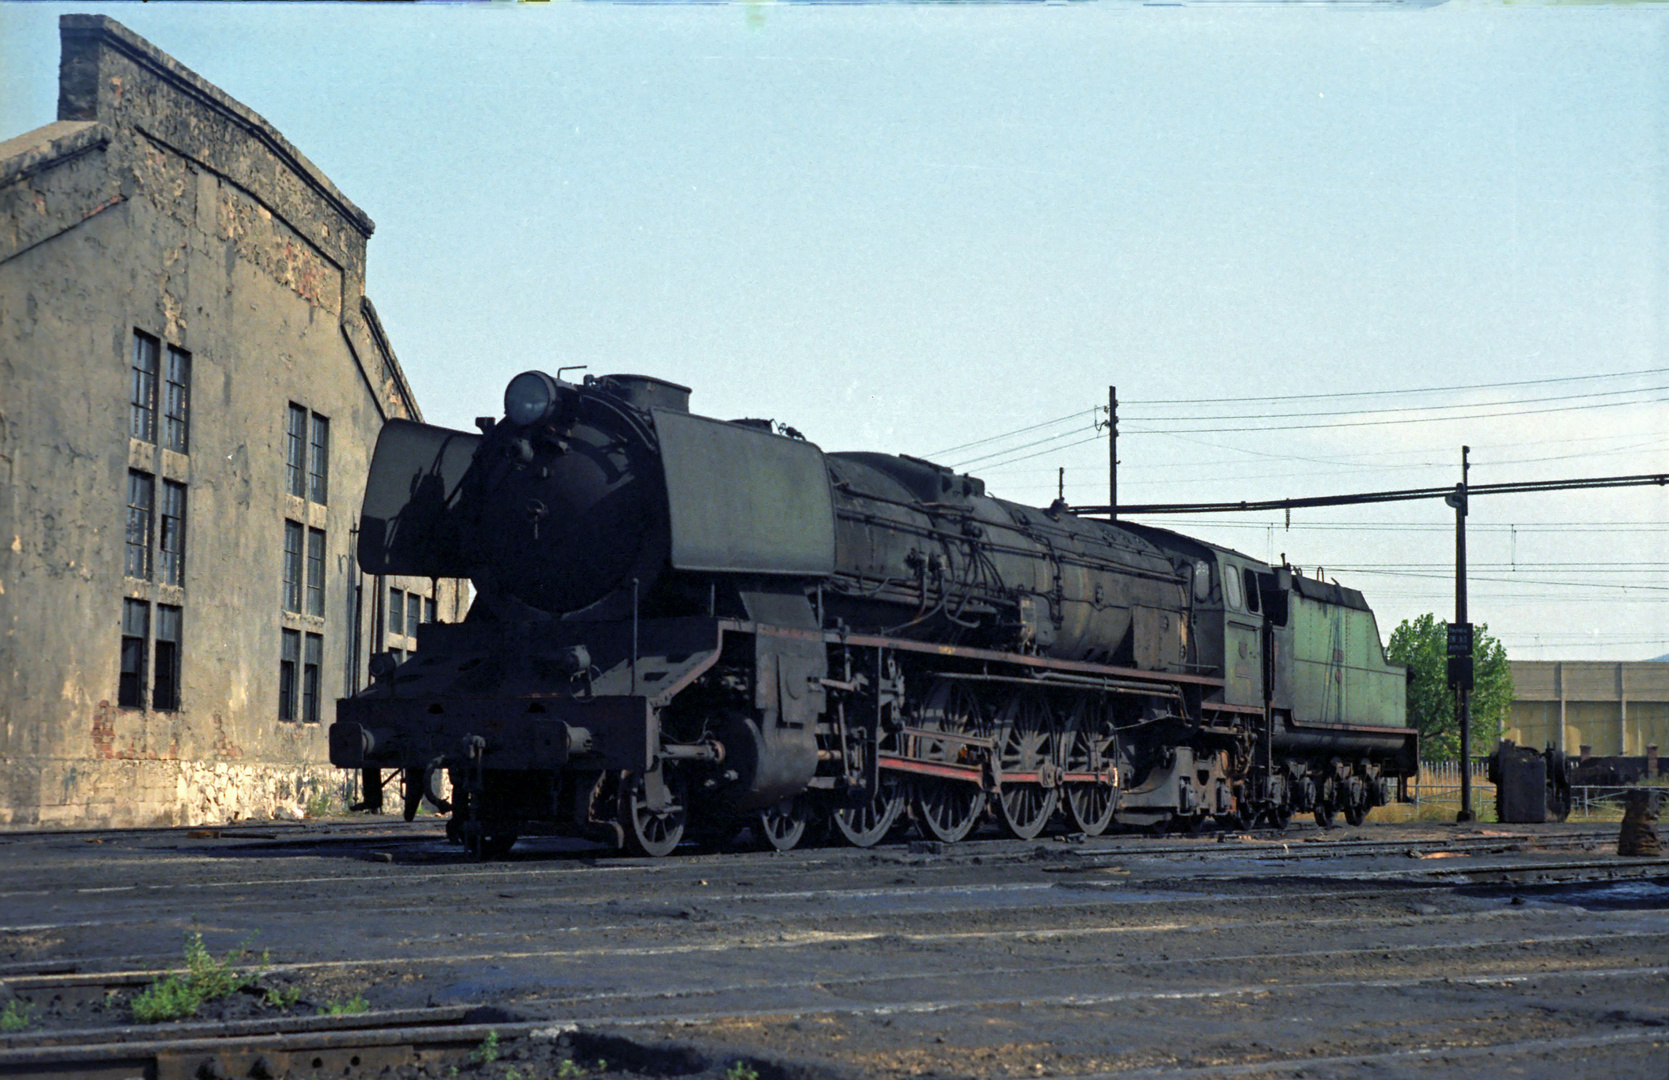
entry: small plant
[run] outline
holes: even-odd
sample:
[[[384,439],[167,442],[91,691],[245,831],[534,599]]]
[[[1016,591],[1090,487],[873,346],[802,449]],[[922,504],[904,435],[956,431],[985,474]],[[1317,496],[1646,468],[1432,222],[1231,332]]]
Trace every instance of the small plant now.
[[[338,808],[338,800],[333,796],[322,791],[316,791],[306,802],[304,808],[304,817],[309,818],[320,818],[328,816],[336,812]]]
[[[9,1033],[22,1031],[33,1023],[34,1006],[16,999],[7,1002],[3,1010],[0,1010],[0,1032]]]
[[[289,1008],[298,1003],[302,995],[300,987],[288,987],[286,988],[268,988],[265,997],[266,1004],[278,1008]]]
[[[143,1024],[184,1018],[195,1014],[202,1004],[228,996],[252,984],[256,974],[238,972],[234,967],[248,955],[243,947],[233,950],[223,960],[216,960],[204,944],[200,932],[196,932],[187,940],[185,950],[186,970],[183,975],[171,975],[153,984],[134,998],[130,1006],[134,1019]]]
[[[481,1045],[472,1055],[473,1060],[483,1064],[489,1064],[497,1060],[500,1054],[499,1045],[500,1039],[496,1030],[489,1030]]]
[[[505,1072],[504,1080],[524,1080],[522,1074],[516,1068],[512,1067]]]
[[[759,1080],[759,1073],[753,1066],[744,1061],[738,1060],[732,1064],[725,1074],[725,1080]]]
[[[564,1059],[560,1062],[556,1076],[560,1080],[576,1080],[587,1075],[587,1070],[571,1059]]]
[[[369,1012],[369,1005],[361,993],[343,1002],[333,999],[318,1009],[318,1015],[354,1015]]]

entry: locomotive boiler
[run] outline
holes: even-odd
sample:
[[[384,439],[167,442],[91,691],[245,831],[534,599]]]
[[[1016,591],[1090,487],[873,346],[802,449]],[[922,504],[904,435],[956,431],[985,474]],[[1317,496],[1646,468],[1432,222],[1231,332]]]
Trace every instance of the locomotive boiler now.
[[[763,420],[720,421],[689,412],[689,389],[648,376],[612,375],[575,384],[530,371],[508,384],[503,418],[478,420],[479,434],[392,420],[378,439],[362,513],[358,557],[365,573],[470,578],[477,594],[463,623],[421,625],[417,650],[403,664],[379,654],[368,690],[340,702],[329,740],[334,764],[363,771],[368,803],[379,804],[385,778],[397,772],[408,817],[424,798],[452,814],[449,832],[480,857],[503,854],[525,830],[588,836],[643,855],[666,855],[686,840],[720,844],[748,828],[759,843],[786,850],[811,835],[867,846],[907,828],[952,843],[989,818],[1011,836],[1030,838],[1053,826],[1093,836],[1112,827],[1195,828],[1212,819],[1283,826],[1295,811],[1359,822],[1417,767],[1416,736],[1406,723],[1404,670],[1385,662],[1374,617],[1358,592],[1163,529],[1078,517],[1061,504],[1035,509],[988,496],[981,480],[908,455],[823,452],[792,429]]]

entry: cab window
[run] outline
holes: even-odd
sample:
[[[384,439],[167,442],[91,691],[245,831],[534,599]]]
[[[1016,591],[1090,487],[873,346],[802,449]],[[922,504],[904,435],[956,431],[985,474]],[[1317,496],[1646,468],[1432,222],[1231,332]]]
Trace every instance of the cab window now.
[[[1260,593],[1256,573],[1252,569],[1247,568],[1242,571],[1244,577],[1245,595],[1247,603],[1247,611],[1257,615],[1260,611]]]
[[[1225,565],[1223,576],[1225,599],[1228,606],[1235,609],[1242,609],[1244,605],[1242,594],[1242,582],[1241,577],[1234,567]]]

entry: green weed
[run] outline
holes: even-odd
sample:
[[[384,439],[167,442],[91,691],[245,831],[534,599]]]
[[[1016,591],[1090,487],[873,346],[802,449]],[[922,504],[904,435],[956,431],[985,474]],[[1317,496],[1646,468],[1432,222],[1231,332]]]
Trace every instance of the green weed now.
[[[524,1080],[522,1074],[513,1067],[507,1070],[504,1076],[504,1080]]]
[[[309,818],[320,818],[329,816],[340,811],[340,801],[337,797],[322,791],[316,791],[306,802],[304,808],[304,817]]]
[[[289,1008],[297,1004],[303,994],[299,987],[277,988],[270,987],[266,990],[265,1001],[267,1005],[279,1008]]]
[[[560,1062],[556,1076],[560,1080],[576,1080],[587,1075],[587,1071],[571,1059],[564,1059]]]
[[[732,1064],[725,1074],[725,1080],[759,1080],[759,1072],[747,1062],[738,1060]]]
[[[472,1058],[476,1061],[483,1064],[489,1064],[498,1059],[500,1053],[499,1046],[500,1039],[496,1030],[489,1030],[479,1048],[472,1054]]]
[[[361,993],[345,1001],[332,1000],[318,1009],[318,1015],[349,1015],[362,1014],[369,1011],[369,1004]]]
[[[34,1006],[16,999],[7,1002],[3,1010],[0,1010],[0,1032],[9,1033],[22,1031],[33,1023]]]
[[[228,996],[252,984],[258,976],[258,972],[239,972],[234,968],[248,955],[243,947],[230,951],[223,960],[216,960],[203,943],[201,933],[193,933],[185,945],[186,972],[182,975],[171,975],[155,983],[134,997],[130,1006],[134,1020],[143,1024],[184,1018],[195,1014],[202,1004]],[[262,964],[267,960],[263,953]]]

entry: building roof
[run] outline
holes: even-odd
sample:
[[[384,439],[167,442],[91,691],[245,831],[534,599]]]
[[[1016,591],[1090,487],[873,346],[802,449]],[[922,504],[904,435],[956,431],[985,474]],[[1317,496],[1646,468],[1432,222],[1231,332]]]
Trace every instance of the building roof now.
[[[47,168],[60,161],[106,144],[110,138],[110,132],[103,124],[93,121],[57,121],[18,136],[0,142],[0,186],[19,180]]]
[[[117,21],[103,15],[69,14],[60,17],[60,31],[68,56],[70,44],[77,39],[98,39],[208,109],[220,113],[265,146],[368,239],[375,227],[371,218],[340,191],[329,178],[265,119]],[[61,74],[58,109],[60,121],[103,119],[98,114],[102,87],[76,78],[77,73],[68,69]]]

